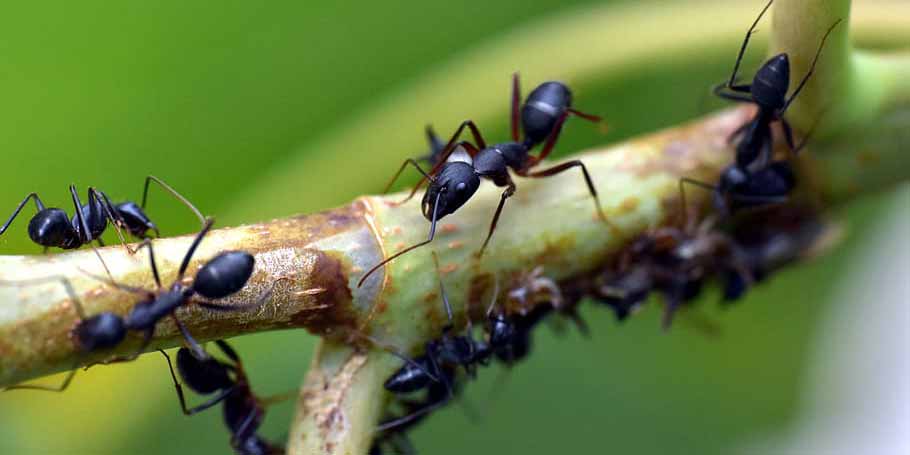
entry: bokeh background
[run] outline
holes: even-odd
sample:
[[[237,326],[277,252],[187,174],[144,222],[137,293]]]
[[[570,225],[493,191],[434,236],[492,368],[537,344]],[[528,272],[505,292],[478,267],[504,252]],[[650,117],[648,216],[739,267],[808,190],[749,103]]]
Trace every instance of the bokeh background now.
[[[37,190],[47,204],[70,208],[66,185],[98,186],[116,199],[140,198],[142,179],[149,173],[165,179],[225,226],[336,206],[366,191],[378,191],[403,157],[422,153],[422,125],[432,121],[444,133],[463,118],[476,118],[489,138],[506,137],[510,71],[523,71],[525,90],[548,77],[576,81],[577,107],[606,116],[611,126],[607,135],[578,121],[567,126],[556,156],[678,123],[721,106],[706,96],[708,85],[726,76],[742,34],[763,2],[742,2],[738,32],[678,54],[598,70],[576,79],[577,65],[561,66],[551,53],[511,62],[508,43],[583,17],[617,14],[650,2],[563,0],[338,2],[142,1],[85,1],[8,2],[0,15],[0,206],[11,210],[27,193]],[[655,307],[619,326],[607,312],[586,306],[583,314],[595,331],[589,339],[544,328],[536,334],[536,354],[508,375],[493,367],[468,389],[466,405],[452,405],[414,432],[415,446],[426,454],[679,453],[778,452],[797,431],[804,403],[829,383],[811,374],[832,335],[824,322],[851,303],[841,298],[851,277],[877,260],[863,254],[887,231],[874,222],[897,212],[906,223],[910,192],[905,190],[856,200],[834,214],[846,226],[847,239],[829,255],[776,277],[733,308],[719,310],[710,292],[701,306],[723,327],[720,337],[708,337],[681,324],[662,334]],[[19,392],[0,395],[0,453],[33,454],[228,454],[228,437],[217,410],[191,418],[181,415],[163,359],[151,354],[134,363],[80,372],[66,394]],[[305,372],[316,340],[301,330],[254,335],[234,340],[258,392],[266,395],[296,389]],[[150,212],[167,234],[190,233],[197,221],[163,193],[153,193]],[[28,243],[25,230],[29,209],[0,240],[3,254],[36,254],[39,248]],[[285,438],[294,403],[289,402],[270,407],[263,433],[273,439]],[[709,15],[686,17],[685,2],[663,2],[664,9],[680,8],[680,27],[707,34],[721,25]],[[584,58],[611,50],[571,41],[558,44],[560,54]],[[835,333],[856,332],[861,339],[879,336],[878,329],[859,325],[837,324]],[[897,364],[906,366],[907,339],[885,342],[898,352]],[[910,322],[905,306],[884,306],[879,310],[899,315],[891,320]],[[882,301],[907,301],[907,282],[898,280],[896,293]],[[745,66],[752,69],[764,52],[760,38]],[[908,270],[906,246],[900,256],[896,270]],[[871,368],[855,377],[857,385],[875,374]],[[513,66],[501,72],[485,70],[505,61]],[[450,93],[450,81],[470,81]],[[846,406],[833,411],[849,415],[857,409]]]

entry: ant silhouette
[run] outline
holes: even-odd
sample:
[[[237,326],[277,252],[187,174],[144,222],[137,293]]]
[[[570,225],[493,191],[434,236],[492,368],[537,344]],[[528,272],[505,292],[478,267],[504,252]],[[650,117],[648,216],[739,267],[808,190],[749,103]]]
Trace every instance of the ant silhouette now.
[[[368,270],[358,282],[358,288],[374,272],[389,262],[408,252],[433,242],[437,221],[454,212],[469,200],[479,187],[482,178],[491,180],[497,187],[505,187],[491,222],[488,233],[476,257],[481,257],[495,230],[506,200],[514,194],[516,187],[509,170],[522,177],[543,179],[576,167],[581,169],[599,217],[606,222],[594,184],[583,161],[573,160],[538,171],[531,170],[551,153],[567,116],[573,115],[598,123],[600,118],[571,108],[572,93],[564,83],[553,81],[545,82],[536,87],[528,96],[524,104],[520,104],[519,76],[516,72],[513,76],[511,119],[512,141],[488,146],[473,120],[466,120],[460,125],[446,145],[437,156],[435,164],[429,172],[424,171],[414,158],[405,160],[390,182],[394,182],[409,164],[424,176],[403,202],[411,199],[425,182],[430,182],[422,201],[422,213],[431,224],[427,239],[397,252]],[[474,137],[474,143],[458,140],[466,127]],[[539,156],[530,156],[530,150],[546,140]],[[457,150],[464,150],[469,158],[448,159]],[[520,128],[524,131],[525,139],[520,139]]]
[[[754,103],[759,108],[753,119],[740,127],[731,135],[731,141],[737,139],[735,162],[722,171],[720,181],[715,185],[688,178],[680,179],[680,186],[684,206],[685,202],[684,184],[690,184],[712,192],[715,209],[724,217],[746,207],[757,207],[785,202],[794,188],[796,183],[792,166],[784,160],[772,161],[773,143],[770,124],[776,121],[781,123],[785,139],[794,156],[806,143],[812,131],[798,145],[794,144],[792,129],[783,115],[811,77],[828,36],[842,20],[837,20],[828,28],[821,41],[808,71],[788,98],[790,72],[789,57],[785,52],[770,58],[757,72],[751,84],[736,84],[739,67],[750,38],[758,22],[772,4],[773,0],[767,3],[753,23],[745,37],[729,80],[715,87],[714,91],[718,96],[732,101]]]
[[[440,337],[426,343],[424,354],[414,359],[410,358],[391,349],[387,350],[406,362],[403,366],[389,377],[384,384],[385,389],[396,394],[408,394],[427,388],[427,398],[422,406],[404,416],[381,423],[376,431],[383,431],[403,425],[444,405],[456,394],[456,369],[460,366],[472,377],[476,376],[476,365],[487,365],[492,354],[490,347],[486,342],[474,339],[469,317],[465,335],[451,335],[454,328],[454,318],[439,268],[438,257],[435,253],[433,255],[440,287],[440,293],[449,323],[443,329]]]
[[[204,224],[205,220],[200,211],[179,193],[157,177],[146,176],[141,206],[129,201],[113,205],[106,194],[92,187],[88,188],[88,204],[82,205],[74,184],[69,187],[75,211],[73,218],[69,217],[64,210],[45,206],[37,194],[33,191],[23,199],[6,222],[0,228],[0,236],[5,232],[30,199],[34,200],[38,212],[29,220],[28,235],[33,242],[44,247],[45,254],[50,246],[66,250],[78,248],[95,240],[101,246],[105,246],[100,237],[106,229],[109,221],[114,225],[121,244],[133,255],[138,249],[129,247],[121,231],[122,228],[135,237],[145,238],[151,229],[160,237],[159,229],[144,212],[147,200],[149,184],[155,182],[189,208],[200,220]]]
[[[128,357],[119,357],[104,363],[131,361],[138,357],[149,345],[158,322],[168,316],[175,322],[185,340],[199,358],[206,358],[207,354],[193,337],[175,314],[176,309],[189,303],[217,311],[243,311],[258,307],[271,295],[272,289],[265,292],[255,303],[246,305],[225,305],[196,299],[196,295],[209,299],[219,299],[235,293],[244,287],[253,271],[254,259],[249,253],[238,251],[222,252],[201,267],[191,285],[183,284],[183,277],[194,253],[203,238],[212,227],[213,219],[208,219],[184,257],[174,283],[166,291],[161,284],[151,242],[148,238],[139,247],[147,246],[152,271],[157,287],[155,292],[118,283],[111,279],[101,278],[87,272],[82,272],[122,290],[143,295],[143,300],[136,304],[125,317],[111,312],[103,312],[87,318],[82,304],[68,279],[58,276],[16,283],[4,282],[0,284],[31,284],[50,281],[62,282],[72,301],[79,320],[71,332],[80,355],[70,372],[59,387],[50,387],[38,385],[17,385],[6,389],[28,389],[61,392],[67,388],[74,375],[79,364],[86,354],[118,346],[125,338],[129,331],[143,332],[143,341],[135,353]]]
[[[235,350],[225,340],[216,340],[216,344],[228,359],[230,363],[219,360],[213,357],[197,358],[188,348],[180,348],[177,353],[177,369],[184,383],[192,390],[202,395],[217,394],[207,401],[195,407],[188,408],[182,386],[177,378],[170,357],[164,350],[158,350],[166,358],[183,414],[190,416],[223,402],[223,417],[226,425],[231,433],[231,446],[238,455],[263,455],[284,453],[283,448],[274,446],[262,438],[257,433],[265,414],[265,406],[276,399],[261,399],[253,393],[241,361]]]
[[[781,53],[773,56],[758,69],[751,84],[737,84],[739,68],[751,36],[761,18],[770,7],[774,0],[770,0],[761,11],[746,34],[729,80],[714,87],[713,91],[718,96],[728,100],[755,104],[758,109],[753,119],[740,127],[731,135],[731,139],[740,137],[736,150],[736,165],[742,169],[749,169],[755,163],[760,170],[770,162],[772,153],[772,136],[770,126],[772,122],[779,121],[783,130],[785,139],[790,149],[795,153],[798,148],[794,143],[792,128],[784,117],[785,112],[804,87],[814,72],[816,65],[828,36],[842,20],[835,21],[824,34],[809,69],[791,95],[787,98],[790,82],[790,67],[788,53]]]

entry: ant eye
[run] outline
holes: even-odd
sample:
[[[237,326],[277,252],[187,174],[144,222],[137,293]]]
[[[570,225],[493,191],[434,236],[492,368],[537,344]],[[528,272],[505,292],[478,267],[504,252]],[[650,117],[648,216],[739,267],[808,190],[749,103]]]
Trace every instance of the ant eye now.
[[[459,192],[460,192],[464,191],[466,187],[466,183],[462,182],[461,182],[457,184],[455,190]]]

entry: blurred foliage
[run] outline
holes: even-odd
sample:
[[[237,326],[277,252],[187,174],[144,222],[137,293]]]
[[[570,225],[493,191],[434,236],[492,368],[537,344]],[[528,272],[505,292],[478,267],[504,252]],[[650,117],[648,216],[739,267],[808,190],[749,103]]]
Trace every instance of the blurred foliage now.
[[[520,25],[592,2],[554,0],[471,2],[320,3],[316,2],[55,2],[6,4],[0,20],[0,142],[3,152],[1,207],[13,208],[29,191],[38,191],[49,205],[69,206],[66,184],[97,185],[116,199],[139,198],[143,176],[150,173],[166,179],[206,212],[234,224],[297,211],[296,204],[328,205],[307,199],[307,175],[300,175],[300,194],[276,194],[263,199],[260,213],[252,219],[231,217],[232,200],[314,138],[340,128],[350,116],[407,87],[409,82],[460,52]],[[546,454],[570,448],[575,453],[725,453],[739,440],[785,426],[794,409],[818,312],[824,310],[827,289],[838,278],[861,239],[859,234],[829,256],[774,279],[736,307],[721,311],[706,297],[704,312],[722,325],[724,335],[711,339],[681,324],[663,335],[653,308],[619,327],[607,312],[586,307],[584,314],[595,331],[588,341],[569,329],[563,337],[545,329],[536,334],[537,354],[502,379],[498,370],[486,370],[467,393],[467,408],[454,404],[414,433],[420,453],[507,453]],[[162,358],[155,353],[132,364],[80,372],[65,395],[20,392],[0,395],[0,453],[228,453],[227,437],[217,410],[189,419],[181,414]],[[693,55],[687,63],[656,64],[580,89],[577,106],[606,116],[612,131],[606,136],[579,121],[569,125],[559,147],[561,153],[617,140],[693,117],[718,104],[704,102],[707,84],[723,78],[730,65],[731,52]],[[266,396],[296,388],[307,368],[314,339],[302,332],[282,332],[246,337],[236,343],[258,392]],[[150,212],[168,235],[191,231],[196,221],[162,193],[154,193]],[[24,234],[29,211],[0,240],[4,253],[37,253]],[[293,407],[290,402],[271,407],[263,432],[274,440],[285,436]],[[880,201],[861,201],[842,213],[853,227],[875,217]],[[350,153],[386,153],[392,172],[401,157],[420,150],[395,150],[395,144],[376,144],[383,149]],[[484,128],[488,137],[506,137],[506,119]],[[400,125],[401,134],[421,134],[422,125]],[[508,100],[508,74],[502,74],[502,100]],[[388,174],[378,169],[374,184],[379,190]],[[337,169],[338,188],[345,187],[345,168]]]

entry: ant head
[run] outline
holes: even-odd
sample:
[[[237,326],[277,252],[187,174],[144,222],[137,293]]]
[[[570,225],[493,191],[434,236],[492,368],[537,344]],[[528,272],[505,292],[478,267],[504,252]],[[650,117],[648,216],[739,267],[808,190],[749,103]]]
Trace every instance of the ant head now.
[[[473,166],[462,161],[454,161],[445,163],[435,178],[431,181],[422,201],[422,211],[426,219],[432,221],[434,212],[437,220],[449,214],[453,213],[472,197],[480,185],[480,179],[474,171]]]
[[[778,110],[783,108],[786,103],[786,95],[789,89],[790,71],[790,66],[788,56],[785,52],[770,58],[756,73],[751,88],[752,97],[756,103],[762,108],[773,110]]]
[[[117,212],[123,220],[125,224],[125,228],[133,235],[137,237],[145,237],[149,230],[158,231],[157,227],[145,213],[143,209],[137,204],[131,201],[126,201],[115,206]]]
[[[542,142],[550,135],[557,121],[567,108],[571,107],[572,95],[568,87],[563,83],[556,81],[548,81],[537,86],[527,97],[521,111],[521,122],[527,141],[536,144]]]
[[[204,265],[197,273],[192,287],[193,291],[205,297],[212,299],[222,298],[235,293],[244,287],[252,274],[256,259],[251,254],[241,251],[227,251],[219,254]]]
[[[204,359],[197,359],[188,348],[179,348],[177,355],[177,368],[184,383],[194,391],[200,394],[211,394],[218,390],[227,388],[232,386],[233,382],[229,376],[227,366],[211,356]]]
[[[78,237],[77,232],[73,231],[72,225],[65,211],[57,208],[45,208],[37,213],[30,219],[28,227],[28,232],[29,236],[34,242],[43,246],[68,247],[75,247],[78,243]]]
[[[113,313],[108,312],[104,312],[81,321],[74,329],[74,333],[75,340],[81,350],[86,352],[90,352],[101,349],[107,349],[116,346],[122,342],[126,335],[126,327],[123,318]]]

